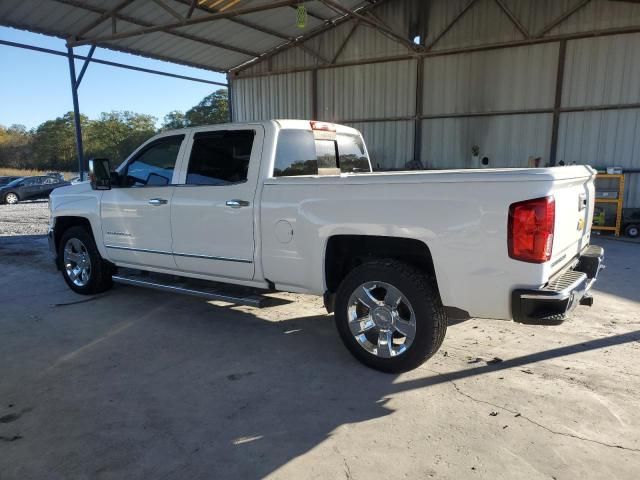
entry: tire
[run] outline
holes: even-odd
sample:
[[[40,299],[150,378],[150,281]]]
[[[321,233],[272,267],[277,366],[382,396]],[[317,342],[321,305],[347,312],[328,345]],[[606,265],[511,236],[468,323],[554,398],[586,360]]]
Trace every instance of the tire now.
[[[17,204],[20,200],[18,195],[14,192],[9,192],[5,195],[4,199],[4,203],[11,205]]]
[[[86,228],[79,226],[73,226],[62,233],[58,248],[58,259],[64,280],[71,289],[78,294],[89,295],[103,292],[112,287],[112,276],[113,268],[110,263],[101,258],[92,235]]]
[[[626,226],[625,233],[626,235],[632,238],[635,238],[639,236],[640,232],[639,233],[640,228],[639,225],[633,224]]]
[[[336,295],[335,308],[336,327],[345,346],[356,358],[369,367],[388,373],[399,373],[414,369],[422,364],[437,352],[446,336],[447,318],[436,288],[422,271],[403,262],[391,259],[385,259],[368,262],[353,269],[343,280]]]

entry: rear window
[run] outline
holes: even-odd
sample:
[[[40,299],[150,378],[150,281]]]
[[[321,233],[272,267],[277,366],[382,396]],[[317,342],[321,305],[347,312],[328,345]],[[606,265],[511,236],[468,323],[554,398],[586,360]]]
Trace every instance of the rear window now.
[[[333,169],[340,168],[341,173],[366,172],[370,171],[369,161],[362,140],[358,135],[338,134],[336,140],[316,139],[311,131],[303,130],[283,130],[279,133],[273,177],[285,176],[318,175],[319,169]]]

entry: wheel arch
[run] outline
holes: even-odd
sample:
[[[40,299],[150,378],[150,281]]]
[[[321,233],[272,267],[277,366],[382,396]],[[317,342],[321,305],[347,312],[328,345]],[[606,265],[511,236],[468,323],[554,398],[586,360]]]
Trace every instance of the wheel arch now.
[[[354,268],[361,264],[374,259],[391,258],[406,262],[419,268],[433,282],[437,291],[437,279],[431,251],[425,243],[419,240],[410,238],[362,235],[334,235],[329,238],[326,245],[324,264],[325,285],[329,293],[335,293],[344,277]]]
[[[101,256],[106,259],[104,249],[101,242],[99,242],[94,228],[89,218],[81,216],[71,215],[64,215],[55,217],[53,227],[53,239],[56,255],[59,249],[60,241],[65,231],[72,227],[78,226],[86,229],[92,237]]]

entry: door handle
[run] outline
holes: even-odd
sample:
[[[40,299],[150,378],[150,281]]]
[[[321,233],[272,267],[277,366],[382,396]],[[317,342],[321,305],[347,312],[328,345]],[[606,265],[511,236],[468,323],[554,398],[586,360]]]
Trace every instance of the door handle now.
[[[237,208],[246,207],[250,205],[250,202],[242,200],[234,199],[226,201],[226,206],[233,208]]]
[[[160,198],[153,198],[148,201],[149,204],[155,206],[163,205],[168,203],[168,200]]]

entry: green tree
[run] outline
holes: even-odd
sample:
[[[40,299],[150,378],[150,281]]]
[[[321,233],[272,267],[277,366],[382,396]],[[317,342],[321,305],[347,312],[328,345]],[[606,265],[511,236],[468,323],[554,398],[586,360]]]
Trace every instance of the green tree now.
[[[22,125],[0,126],[0,166],[58,170],[76,170],[77,160],[73,112],[68,112],[60,117],[44,122],[30,132]],[[81,116],[85,158],[98,157],[108,157],[115,166],[123,160],[142,143],[156,133],[156,119],[152,116],[126,111],[103,112],[97,120],[90,120],[85,116]],[[220,89],[209,95],[185,113],[178,111],[171,111],[164,117],[160,131],[185,127],[228,122],[229,112],[228,90]]]
[[[64,115],[53,120],[45,121],[34,130],[33,143],[33,157],[30,162],[29,168],[73,170],[77,167],[76,143],[75,139],[74,116],[73,112],[69,112]],[[81,116],[81,126],[86,127],[89,121],[86,116]]]
[[[211,124],[224,123],[229,121],[229,110],[228,91],[225,89],[219,89],[206,97],[195,106],[188,110],[185,114],[188,126],[195,126]]]
[[[32,133],[28,131],[24,125],[19,125],[15,124],[8,127],[0,126],[0,166],[4,166],[16,168],[24,168],[28,167],[32,156],[32,141],[33,137]]]
[[[86,135],[85,158],[98,157],[109,158],[114,166],[124,159],[143,142],[156,133],[155,122],[155,117],[128,111],[113,111],[106,113],[102,113],[98,119],[90,122],[85,129]]]
[[[165,115],[163,121],[162,125],[160,129],[162,131],[177,129],[183,128],[187,126],[187,120],[184,112],[174,110]]]

